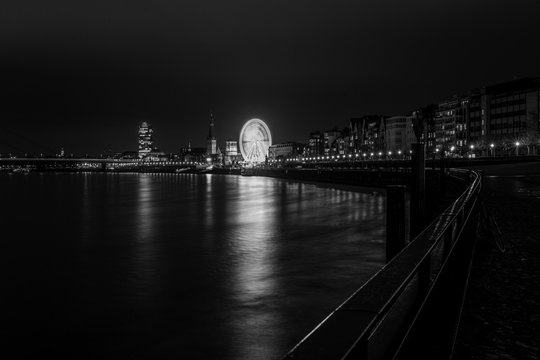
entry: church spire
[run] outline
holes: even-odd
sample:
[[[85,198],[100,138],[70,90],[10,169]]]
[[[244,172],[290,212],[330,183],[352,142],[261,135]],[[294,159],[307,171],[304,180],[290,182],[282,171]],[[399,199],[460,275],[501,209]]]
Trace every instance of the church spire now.
[[[214,116],[212,110],[210,110],[210,118],[209,131],[208,140],[212,140],[215,139],[214,134]]]
[[[212,111],[210,111],[210,115],[209,132],[207,140],[207,152],[205,152],[209,155],[213,155],[217,154],[217,143],[216,138],[214,134],[214,116]]]

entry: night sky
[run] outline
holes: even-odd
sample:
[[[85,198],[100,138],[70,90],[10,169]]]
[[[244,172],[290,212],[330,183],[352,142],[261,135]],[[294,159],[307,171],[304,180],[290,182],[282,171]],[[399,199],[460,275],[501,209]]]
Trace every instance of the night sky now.
[[[253,117],[261,118],[269,125],[275,142],[306,141],[310,131],[346,127],[349,118],[370,114],[404,115],[415,108],[473,88],[509,80],[515,77],[540,76],[540,0],[366,1],[274,0],[118,1],[42,1],[5,0],[0,3],[0,95],[0,152],[58,152],[61,146],[68,153],[80,154],[136,150],[138,124],[145,119],[153,124],[156,146],[167,152],[176,152],[190,141],[193,146],[204,146],[210,109],[215,113],[217,143],[223,148],[225,139],[238,137],[242,124]]]

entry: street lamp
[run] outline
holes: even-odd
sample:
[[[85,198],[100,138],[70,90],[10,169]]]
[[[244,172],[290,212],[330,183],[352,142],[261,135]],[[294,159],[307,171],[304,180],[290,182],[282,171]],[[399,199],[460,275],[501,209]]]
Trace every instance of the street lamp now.
[[[520,142],[516,142],[515,144],[516,148],[516,156],[519,156],[519,150]]]
[[[492,142],[490,145],[491,153],[492,158],[494,155],[494,146],[495,146]]]

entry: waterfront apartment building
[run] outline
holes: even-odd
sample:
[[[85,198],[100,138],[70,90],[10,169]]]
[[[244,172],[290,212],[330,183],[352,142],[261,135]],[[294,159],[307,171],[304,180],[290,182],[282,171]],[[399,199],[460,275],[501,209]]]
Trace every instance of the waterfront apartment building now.
[[[138,154],[139,158],[143,158],[150,153],[153,149],[153,141],[152,137],[153,131],[152,126],[146,122],[142,122],[139,127],[138,136]]]
[[[463,156],[467,154],[488,155],[491,143],[494,147],[513,151],[516,143],[527,149],[531,146],[539,145],[540,114],[540,83],[539,79],[526,78],[484,87],[470,91],[468,95],[451,97],[433,105],[427,106],[412,113],[413,129],[420,134],[420,140],[426,144],[426,153],[433,153],[437,149],[446,153],[450,151]]]
[[[498,152],[504,154],[522,153],[527,154],[536,153],[540,145],[540,78],[524,78],[481,88],[470,91],[467,95],[454,95],[435,104],[416,109],[406,116],[397,116],[387,117],[379,115],[370,115],[350,119],[347,131],[338,132],[337,129],[323,132],[323,154],[327,155],[364,153],[393,152],[401,151],[405,154],[411,150],[411,145],[416,142],[424,142],[427,156],[439,154],[466,156],[492,155]],[[318,139],[310,134],[308,154],[313,155]]]
[[[324,155],[328,156],[331,155],[335,155],[337,152],[336,144],[335,142],[339,135],[339,133],[337,129],[331,129],[333,130],[328,130],[324,132]]]
[[[336,149],[338,155],[346,155],[352,152],[352,149],[350,149],[350,129],[351,128],[347,127],[339,131],[338,137],[335,142],[336,146],[335,145]]]
[[[426,154],[431,154],[435,152],[436,146],[436,140],[435,121],[434,121],[436,109],[436,105],[428,105],[412,112],[410,116],[411,120],[411,128],[414,135],[414,142],[424,142]]]
[[[385,130],[386,117],[379,115],[369,115],[358,118],[354,118],[350,119],[349,128],[350,131],[349,136],[349,144],[351,153],[386,151]]]
[[[363,132],[363,122],[364,124],[363,118],[351,118],[349,122],[350,135],[349,138],[349,147],[352,153],[359,153],[362,151],[361,148]]]
[[[471,92],[469,102],[469,132],[468,136],[470,143],[482,149],[486,149],[489,143],[495,143],[499,146],[511,147],[516,141],[526,146],[537,144],[539,140],[540,118],[540,78],[526,78],[508,82],[485,87]]]
[[[413,114],[405,116],[394,116],[386,118],[385,127],[385,147],[387,151],[391,151],[395,154],[400,151],[404,154],[409,154],[412,148],[412,144],[418,142],[417,137],[414,130],[415,130],[414,123],[417,122],[416,114]],[[420,127],[422,128],[422,133],[421,137],[422,141],[427,138],[429,125],[425,127],[423,123]]]
[[[386,118],[383,116],[376,115],[374,116],[364,116],[363,130],[361,145],[362,151],[369,152],[386,152],[385,131],[385,124]]]
[[[306,154],[308,156],[320,156],[324,155],[324,138],[323,134],[319,131],[314,131],[316,132],[311,132],[309,136],[307,149]]]
[[[448,151],[452,146],[457,147],[467,147],[467,123],[468,105],[469,101],[466,97],[454,96],[450,98],[442,101],[437,104],[434,115],[433,122],[435,133],[435,147],[441,151]]]

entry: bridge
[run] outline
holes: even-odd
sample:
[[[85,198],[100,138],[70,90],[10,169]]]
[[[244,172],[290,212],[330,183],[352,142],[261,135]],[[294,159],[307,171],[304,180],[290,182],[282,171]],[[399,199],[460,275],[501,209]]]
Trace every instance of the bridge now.
[[[25,169],[40,171],[140,171],[147,172],[156,171],[171,172],[206,168],[208,165],[195,162],[175,161],[149,161],[138,159],[122,159],[100,158],[43,158],[39,157],[33,158],[0,158],[0,169],[4,170]]]

